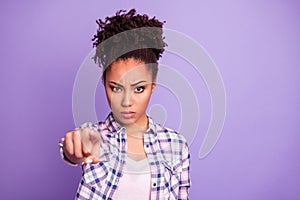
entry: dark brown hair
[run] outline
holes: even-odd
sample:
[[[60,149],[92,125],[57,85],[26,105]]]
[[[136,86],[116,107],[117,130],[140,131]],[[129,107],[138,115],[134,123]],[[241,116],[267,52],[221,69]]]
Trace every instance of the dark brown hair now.
[[[93,58],[95,62],[99,64],[99,66],[103,68],[103,73],[102,77],[105,81],[105,75],[107,70],[114,61],[125,60],[129,58],[133,58],[137,60],[142,61],[150,67],[151,67],[153,79],[156,79],[158,68],[158,61],[164,51],[164,47],[167,46],[162,35],[163,22],[158,21],[155,17],[151,18],[144,14],[145,15],[136,14],[136,9],[132,9],[126,13],[126,10],[121,10],[117,12],[115,16],[107,17],[103,21],[100,19],[96,21],[99,27],[92,40],[93,42],[93,47],[96,47],[96,52]]]

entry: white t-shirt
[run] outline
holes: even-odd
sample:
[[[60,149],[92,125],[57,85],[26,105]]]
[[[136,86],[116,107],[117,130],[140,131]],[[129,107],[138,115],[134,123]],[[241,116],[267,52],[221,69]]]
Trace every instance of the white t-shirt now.
[[[133,159],[127,157],[126,159],[126,163],[124,167],[123,175],[120,179],[119,181],[118,188],[115,193],[114,195],[114,199],[119,200],[149,200],[150,198],[150,189],[151,179],[150,168],[147,157],[144,159],[139,161],[131,160]]]

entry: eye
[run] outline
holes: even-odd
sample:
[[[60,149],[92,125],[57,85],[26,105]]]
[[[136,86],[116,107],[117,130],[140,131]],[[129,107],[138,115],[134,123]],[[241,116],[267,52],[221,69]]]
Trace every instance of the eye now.
[[[142,93],[144,91],[145,87],[143,86],[138,86],[140,87],[136,87],[135,90],[136,93]]]
[[[116,93],[121,92],[122,88],[118,86],[111,86],[111,90]]]

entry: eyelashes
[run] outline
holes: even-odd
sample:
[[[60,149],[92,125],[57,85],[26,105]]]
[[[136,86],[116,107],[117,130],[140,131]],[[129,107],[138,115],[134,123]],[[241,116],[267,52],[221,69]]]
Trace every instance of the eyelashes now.
[[[111,85],[110,87],[111,91],[115,93],[119,93],[123,91],[123,88],[119,86],[113,86]],[[145,86],[137,86],[139,87],[135,87],[134,90],[135,93],[140,93],[144,92],[145,88]]]
[[[110,86],[112,92],[117,93],[118,93],[122,91],[122,88],[118,86]]]
[[[140,86],[136,87],[134,91],[137,93],[142,93],[145,89],[145,87],[143,86]]]

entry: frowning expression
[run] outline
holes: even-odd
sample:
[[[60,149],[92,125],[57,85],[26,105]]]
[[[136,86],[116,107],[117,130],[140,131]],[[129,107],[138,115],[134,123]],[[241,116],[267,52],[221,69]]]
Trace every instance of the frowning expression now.
[[[137,125],[143,127],[148,124],[146,112],[151,95],[155,88],[155,83],[153,83],[153,79],[151,71],[144,62],[131,58],[128,59],[116,61],[112,63],[111,67],[107,70],[105,80],[105,88],[108,102],[114,115],[114,116],[119,123],[124,126]]]

